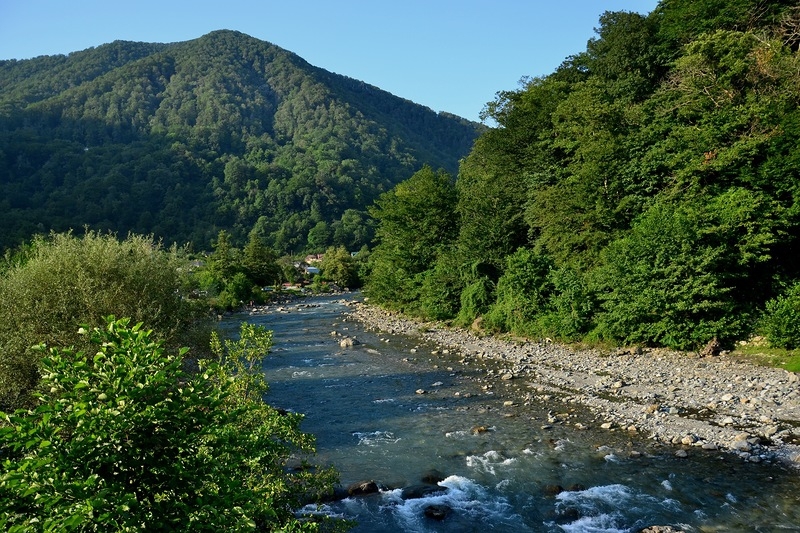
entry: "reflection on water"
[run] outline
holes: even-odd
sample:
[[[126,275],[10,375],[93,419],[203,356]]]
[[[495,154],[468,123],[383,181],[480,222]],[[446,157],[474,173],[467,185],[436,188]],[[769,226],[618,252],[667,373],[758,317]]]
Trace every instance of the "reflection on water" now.
[[[239,315],[226,320],[221,326],[235,332],[241,320],[256,322],[274,331],[274,351],[264,366],[270,384],[269,403],[306,414],[302,429],[317,435],[318,462],[336,466],[344,486],[363,480],[375,480],[383,488],[379,494],[349,498],[323,507],[324,512],[358,520],[358,532],[430,531],[565,532],[630,532],[652,525],[674,525],[689,531],[800,531],[800,476],[776,466],[743,463],[731,456],[692,450],[689,459],[676,459],[670,450],[628,433],[576,429],[577,422],[591,428],[592,417],[578,406],[538,401],[522,380],[494,383],[492,389],[477,381],[483,371],[460,364],[458,355],[431,355],[437,347],[420,345],[418,339],[366,332],[358,323],[342,320],[346,307],[338,297],[322,297],[285,307],[286,312],[256,316]],[[420,485],[427,472],[434,470],[442,474],[439,484],[412,498],[401,489]],[[550,412],[571,413],[570,423],[548,424]],[[356,337],[361,344],[343,349],[338,342],[344,337]]]

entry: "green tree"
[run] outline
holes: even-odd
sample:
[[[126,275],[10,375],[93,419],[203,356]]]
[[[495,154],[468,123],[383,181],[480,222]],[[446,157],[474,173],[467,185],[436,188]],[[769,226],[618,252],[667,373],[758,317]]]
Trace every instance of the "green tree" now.
[[[0,473],[0,523],[6,531],[139,531],[143,529],[216,531],[317,530],[319,525],[296,518],[294,512],[304,501],[329,489],[334,474],[330,471],[289,473],[284,466],[292,453],[313,451],[313,439],[299,431],[300,415],[282,415],[260,400],[265,388],[259,363],[270,347],[270,332],[244,325],[239,342],[213,343],[219,359],[201,360],[201,370],[193,375],[183,371],[186,349],[170,355],[140,325],[129,327],[129,320],[110,317],[105,328],[83,333],[91,338],[93,353],[53,348],[43,358],[42,392],[36,394],[39,404],[32,412],[19,411],[5,419],[0,429],[0,449],[4,454]]]
[[[132,235],[121,241],[114,236],[89,232],[80,238],[70,234],[58,234],[34,239],[22,260],[15,262],[0,278],[0,409],[11,409],[22,406],[27,400],[27,394],[38,383],[40,355],[29,348],[42,341],[52,345],[73,346],[80,350],[87,350],[86,338],[75,333],[82,323],[92,327],[104,324],[104,317],[110,314],[130,316],[134,320],[149,322],[157,339],[165,341],[173,347],[183,344],[197,346],[202,344],[198,327],[204,323],[205,309],[198,301],[188,297],[188,261],[177,248],[166,250],[150,238]]]
[[[770,259],[770,249],[775,240],[775,227],[770,212],[774,210],[761,196],[743,189],[732,189],[714,198],[703,197],[701,204],[689,201],[677,204],[657,203],[637,221],[629,235],[612,243],[604,252],[604,265],[597,272],[602,310],[598,318],[599,333],[608,338],[625,342],[664,345],[680,349],[695,348],[716,337],[723,342],[729,342],[752,330],[754,303],[762,291],[758,289],[758,267]]]
[[[356,261],[352,256],[345,248],[341,247],[329,247],[325,253],[320,265],[321,275],[324,279],[332,282],[342,288],[353,288],[357,287],[359,282]]]
[[[256,233],[251,232],[247,243],[243,251],[242,265],[250,281],[254,284],[260,287],[277,283],[280,279],[281,275],[280,270],[277,264],[277,257],[274,251],[267,247],[262,239]]]
[[[443,170],[435,171],[425,166],[411,177],[380,197],[370,211],[371,216],[377,221],[376,236],[378,242],[371,256],[372,269],[367,287],[369,293],[381,301],[400,304],[412,302],[417,298],[422,281],[419,276],[432,267],[438,255],[454,242],[457,229],[455,210],[456,193],[453,181],[449,174]]]

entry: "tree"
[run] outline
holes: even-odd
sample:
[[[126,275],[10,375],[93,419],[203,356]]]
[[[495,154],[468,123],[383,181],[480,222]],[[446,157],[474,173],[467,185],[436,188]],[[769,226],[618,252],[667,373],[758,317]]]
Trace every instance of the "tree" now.
[[[377,221],[376,236],[378,242],[371,256],[372,268],[367,288],[371,295],[382,301],[399,303],[415,301],[422,282],[421,274],[432,267],[438,255],[454,242],[457,229],[455,210],[456,192],[452,178],[444,170],[434,171],[427,165],[390,191],[382,195],[370,210],[371,216]]]
[[[189,297],[189,262],[176,247],[167,251],[150,238],[132,235],[121,241],[114,236],[90,232],[79,238],[71,234],[54,234],[48,237],[37,237],[0,278],[0,409],[12,409],[23,406],[29,399],[27,395],[38,383],[40,355],[29,348],[40,342],[87,350],[86,338],[75,333],[81,324],[95,327],[103,324],[105,315],[113,314],[128,316],[137,321],[150,321],[154,337],[174,347],[184,344],[198,346],[198,326],[203,325],[206,309],[196,300]]]
[[[200,360],[201,371],[189,375],[183,370],[186,348],[171,355],[139,325],[129,327],[129,320],[108,318],[106,327],[81,332],[89,336],[95,353],[53,348],[43,356],[43,384],[34,412],[19,411],[5,419],[0,431],[0,448],[3,458],[0,476],[0,524],[6,531],[96,531],[183,530],[216,531],[317,530],[319,525],[296,518],[293,511],[305,501],[329,489],[334,476],[331,471],[288,473],[284,466],[291,453],[313,451],[313,439],[298,430],[301,415],[279,413],[260,400],[265,388],[259,364],[272,344],[269,332],[255,326],[243,325],[239,341],[213,342],[216,359]]]
[[[597,318],[599,334],[613,340],[686,349],[696,348],[716,337],[722,342],[729,342],[752,330],[755,304],[764,291],[758,287],[762,280],[758,268],[769,260],[771,248],[775,241],[774,208],[762,196],[737,187],[715,197],[671,203],[664,201],[656,204],[638,220],[628,235],[610,244],[604,252],[604,265],[595,273],[603,309]]]
[[[247,243],[244,248],[242,261],[245,272],[252,283],[260,287],[277,283],[280,279],[281,275],[280,270],[277,264],[277,257],[275,253],[265,245],[264,241],[254,232],[251,232]]]
[[[340,287],[345,288],[352,288],[358,286],[358,279],[357,266],[355,260],[352,256],[345,248],[341,247],[329,247],[325,253],[320,265],[321,275],[325,280],[331,281]]]

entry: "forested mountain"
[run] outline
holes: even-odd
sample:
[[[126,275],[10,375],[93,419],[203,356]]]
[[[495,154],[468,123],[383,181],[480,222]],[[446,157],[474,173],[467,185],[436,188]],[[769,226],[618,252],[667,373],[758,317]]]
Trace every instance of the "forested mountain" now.
[[[426,164],[456,172],[459,159],[466,155],[482,126],[445,113],[438,113],[367,84],[313,67],[296,55],[271,44],[234,31],[217,31],[195,40],[170,44],[150,44],[119,41],[79,52],[20,61],[0,60],[0,249],[17,245],[36,233],[83,228],[152,234],[169,242],[189,242],[204,249],[222,228],[242,244],[252,229],[280,253],[319,250],[334,244],[356,250],[371,239],[371,226],[363,210],[379,195]]]
[[[728,346],[757,332],[766,333],[775,346],[800,347],[800,11],[795,0],[663,0],[652,13],[606,12],[586,50],[568,58],[551,75],[527,79],[519,89],[504,91],[485,110],[499,125],[481,136],[460,167],[457,181],[449,182],[427,169],[380,198],[373,214],[379,224],[369,291],[388,304],[435,318],[453,318],[467,326],[479,317],[486,329],[565,339],[595,339],[683,348],[701,347],[715,338]],[[407,239],[421,227],[429,227],[427,242],[436,243],[425,256],[418,253],[417,241]]]

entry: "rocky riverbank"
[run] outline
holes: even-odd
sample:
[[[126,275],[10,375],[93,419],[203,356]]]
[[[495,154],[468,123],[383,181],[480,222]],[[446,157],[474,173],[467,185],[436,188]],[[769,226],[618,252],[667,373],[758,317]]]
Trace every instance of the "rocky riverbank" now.
[[[593,412],[596,423],[604,430],[636,433],[660,443],[675,445],[675,456],[686,457],[696,450],[725,450],[749,462],[778,461],[800,468],[800,376],[784,370],[757,366],[723,355],[705,357],[659,349],[620,349],[608,354],[597,350],[576,350],[550,342],[499,338],[439,324],[417,322],[363,303],[351,303],[352,316],[371,328],[395,334],[416,336],[449,352],[459,354],[461,364],[486,367],[486,375],[500,380],[523,380],[535,398],[545,402],[561,402],[570,406],[584,406]],[[549,423],[569,423],[554,414]]]

